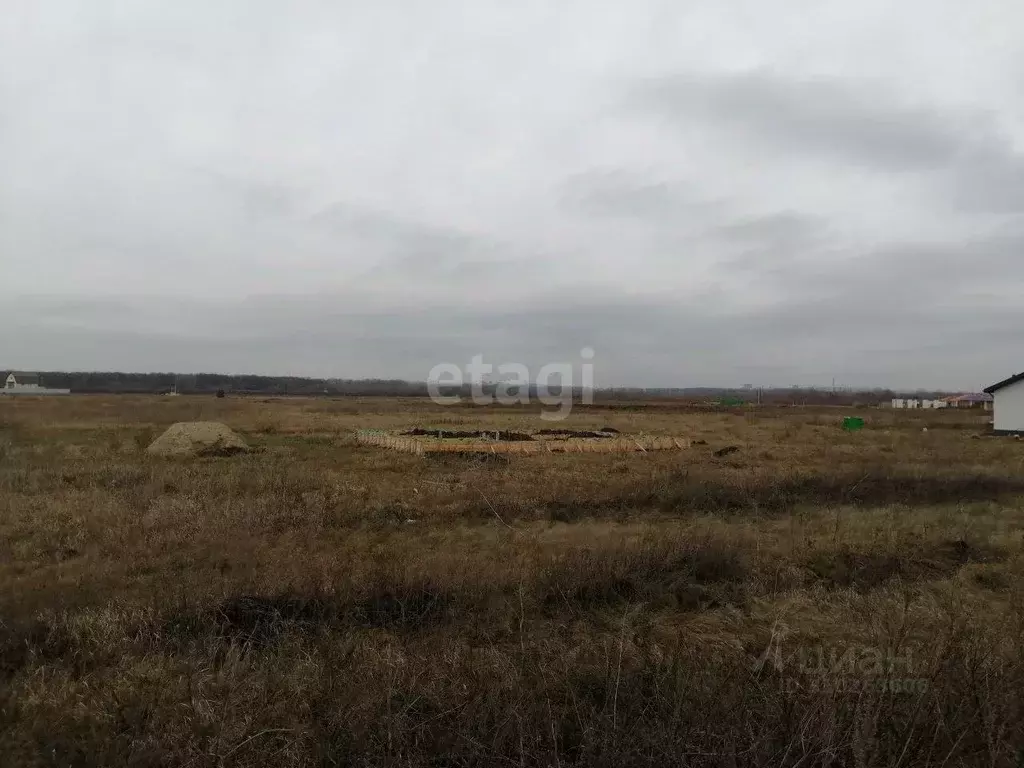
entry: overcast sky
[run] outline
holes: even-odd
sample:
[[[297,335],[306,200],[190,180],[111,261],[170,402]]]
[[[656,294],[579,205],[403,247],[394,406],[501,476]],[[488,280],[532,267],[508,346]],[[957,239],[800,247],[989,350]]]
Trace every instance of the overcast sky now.
[[[475,353],[494,363],[580,362],[580,349],[592,346],[597,385],[829,384],[980,388],[1024,368],[1024,7],[1012,0],[785,0],[544,0],[203,1],[4,0],[0,20],[0,368],[193,371],[423,379],[436,362],[466,363]]]

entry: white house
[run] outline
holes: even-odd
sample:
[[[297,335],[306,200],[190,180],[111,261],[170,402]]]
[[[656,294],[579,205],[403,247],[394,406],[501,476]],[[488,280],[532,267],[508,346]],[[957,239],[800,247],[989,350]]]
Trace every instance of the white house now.
[[[6,376],[5,385],[5,389],[28,388],[34,388],[39,387],[39,379],[38,375],[16,372],[12,371]]]
[[[1020,373],[985,389],[984,392],[992,396],[994,401],[994,415],[993,426],[995,434],[1024,434],[1024,373]]]
[[[912,399],[892,398],[892,407],[895,409],[942,409],[947,407],[948,403],[946,400]]]
[[[7,395],[63,395],[70,394],[70,389],[54,389],[43,387],[40,382],[38,375],[11,371],[4,377],[0,374],[5,384],[0,390],[0,396]]]

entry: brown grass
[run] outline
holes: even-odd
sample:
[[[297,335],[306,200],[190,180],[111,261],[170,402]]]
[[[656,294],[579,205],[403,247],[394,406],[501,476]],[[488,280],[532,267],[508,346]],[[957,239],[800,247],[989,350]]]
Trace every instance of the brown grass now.
[[[633,436],[600,439],[596,438],[546,440],[542,439],[531,440],[525,435],[515,441],[485,441],[480,439],[462,440],[448,440],[426,437],[408,437],[398,434],[372,430],[361,430],[356,433],[356,440],[359,444],[421,455],[432,453],[542,454],[547,453],[625,453],[661,450],[684,450],[691,447],[691,441],[682,438]]]
[[[358,444],[357,429],[397,430],[420,424],[530,432],[545,426],[531,409],[440,408],[421,401],[125,397],[13,400],[0,403],[0,738],[4,765],[665,765],[1011,765],[1022,758],[1024,657],[1024,445],[1008,439],[971,439],[984,430],[984,414],[866,411],[866,430],[848,435],[838,427],[847,410],[790,408],[721,414],[671,406],[576,409],[567,427],[691,438],[689,450],[647,453],[481,456],[466,454],[410,455]],[[219,420],[242,433],[256,454],[169,461],[144,455],[145,444],[174,421]]]

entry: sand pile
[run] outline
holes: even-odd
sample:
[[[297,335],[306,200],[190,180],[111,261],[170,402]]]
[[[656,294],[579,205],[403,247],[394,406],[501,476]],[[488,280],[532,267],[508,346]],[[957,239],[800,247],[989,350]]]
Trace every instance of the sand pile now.
[[[169,428],[147,448],[147,453],[159,456],[212,456],[229,455],[246,451],[250,448],[240,436],[224,424],[217,422],[178,422]]]

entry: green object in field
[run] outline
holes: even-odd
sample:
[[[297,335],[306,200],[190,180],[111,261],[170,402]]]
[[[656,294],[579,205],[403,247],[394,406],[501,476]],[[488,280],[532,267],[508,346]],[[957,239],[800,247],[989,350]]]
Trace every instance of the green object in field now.
[[[863,419],[859,417],[845,417],[843,421],[843,429],[851,432],[860,430],[866,425]]]
[[[744,405],[746,403],[743,399],[732,397],[722,397],[718,404],[729,407],[735,407]]]

